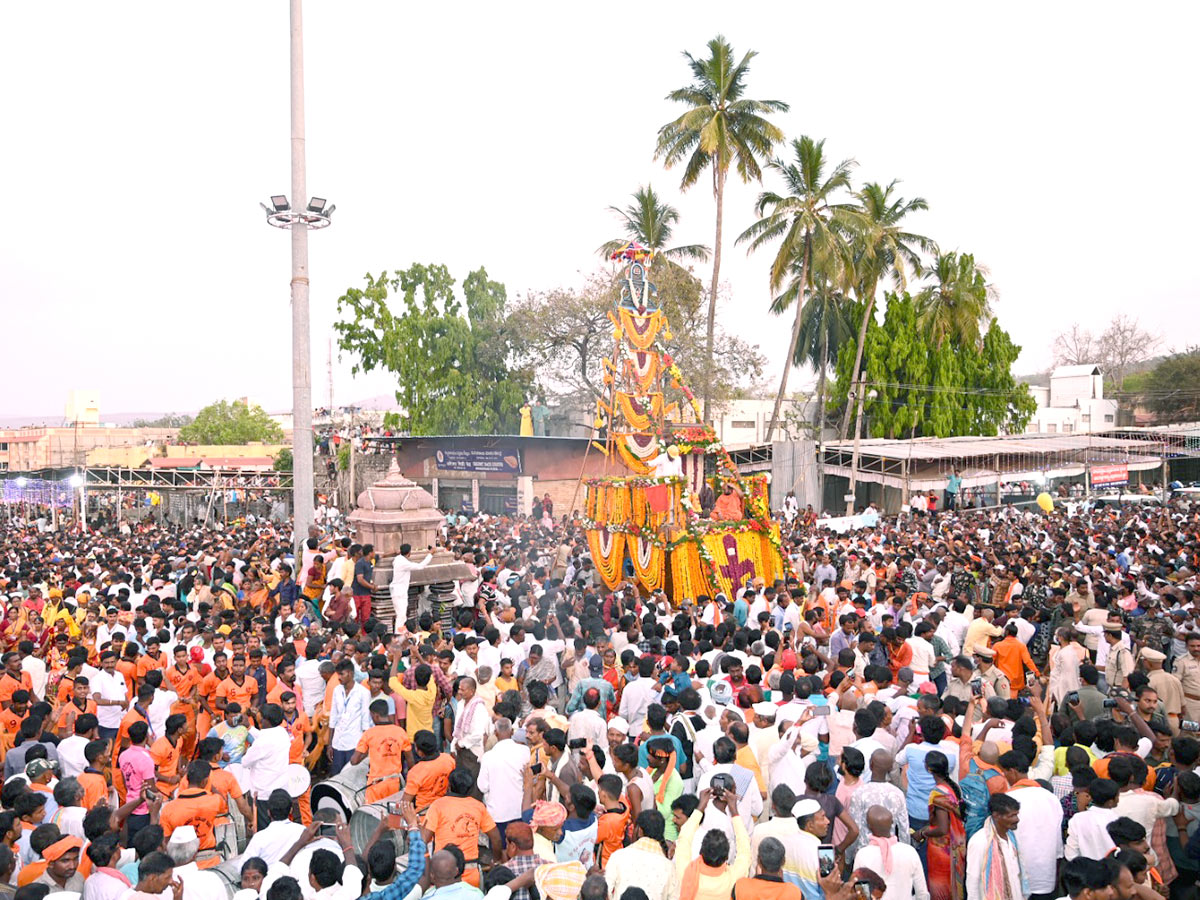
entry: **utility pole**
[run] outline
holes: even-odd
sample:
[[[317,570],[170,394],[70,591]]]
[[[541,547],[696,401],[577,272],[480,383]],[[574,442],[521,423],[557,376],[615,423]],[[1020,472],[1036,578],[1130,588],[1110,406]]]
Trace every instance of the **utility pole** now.
[[[308,227],[291,227],[292,255],[291,295],[292,299],[293,402],[293,539],[298,561],[314,515],[313,437],[309,306]],[[302,0],[290,0],[291,195],[295,204],[302,205],[307,196],[305,143]]]

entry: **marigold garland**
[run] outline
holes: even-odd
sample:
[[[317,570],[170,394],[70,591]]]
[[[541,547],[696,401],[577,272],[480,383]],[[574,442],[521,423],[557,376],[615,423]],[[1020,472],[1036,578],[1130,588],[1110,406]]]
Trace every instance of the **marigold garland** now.
[[[655,344],[656,339],[665,321],[664,317],[660,311],[651,312],[645,315],[639,315],[627,309],[621,309],[619,312],[621,337],[638,350],[649,351]]]
[[[612,588],[621,580],[621,573],[626,538],[624,534],[607,529],[596,529],[587,531],[592,558],[597,570],[607,587]]]
[[[627,538],[627,544],[635,573],[643,586],[649,590],[656,590],[662,587],[665,573],[666,550],[643,536]]]
[[[663,393],[653,393],[640,396],[635,396],[626,392],[616,392],[616,399],[618,410],[632,427],[640,431],[649,431],[662,415],[663,409]],[[657,453],[658,447],[652,444],[650,445]]]

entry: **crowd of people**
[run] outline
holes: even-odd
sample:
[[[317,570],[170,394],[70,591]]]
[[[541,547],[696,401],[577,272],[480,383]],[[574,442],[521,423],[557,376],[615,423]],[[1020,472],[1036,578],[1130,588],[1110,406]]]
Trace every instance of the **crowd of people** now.
[[[212,531],[132,522],[123,531],[47,532],[9,520],[0,535],[0,592],[4,597],[0,686],[0,891],[22,900],[224,900],[463,898],[588,900],[958,900],[1194,898],[1200,863],[1200,608],[1194,602],[1200,517],[1183,509],[1100,508],[1083,513],[953,509],[879,518],[872,527],[835,535],[793,508],[782,525],[788,577],[678,604],[629,580],[610,589],[601,582],[579,523],[567,517],[450,516],[438,543],[470,573],[446,591],[410,605],[409,577],[428,552],[403,547],[390,604],[374,602],[374,551],[348,535],[313,527],[297,559],[287,529],[262,521]],[[344,782],[378,827],[352,830],[343,805],[312,801],[321,782]]]

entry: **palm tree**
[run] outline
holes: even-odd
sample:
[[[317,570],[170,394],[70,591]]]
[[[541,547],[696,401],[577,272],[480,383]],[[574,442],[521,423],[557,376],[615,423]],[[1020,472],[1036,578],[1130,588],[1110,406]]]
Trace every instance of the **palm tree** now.
[[[759,219],[738,237],[738,242],[749,241],[748,252],[753,252],[778,238],[782,240],[771,266],[770,285],[772,291],[778,290],[789,273],[799,269],[795,292],[790,300],[796,307],[790,342],[766,440],[770,441],[777,423],[792,363],[796,355],[806,298],[813,285],[813,270],[820,270],[844,288],[852,281],[853,266],[852,249],[847,238],[860,228],[862,213],[854,204],[838,202],[837,193],[849,190],[851,169],[857,164],[851,159],[838,162],[826,178],[826,159],[823,152],[824,142],[805,136],[792,142],[794,163],[776,157],[767,166],[784,177],[787,194],[768,191],[760,194],[755,207]]]
[[[813,274],[810,295],[801,308],[801,323],[799,336],[792,362],[795,366],[810,365],[818,376],[817,401],[813,419],[814,434],[819,434],[825,418],[826,381],[831,361],[836,359],[843,345],[853,339],[854,333],[852,312],[853,302],[825,273],[818,271]],[[772,301],[771,311],[779,315],[796,302],[802,281],[799,265],[793,265],[791,280],[783,292]]]
[[[688,110],[659,129],[655,158],[662,158],[667,169],[685,162],[681,187],[684,191],[695,184],[705,169],[710,168],[716,205],[716,222],[706,339],[706,363],[712,368],[716,304],[718,292],[722,242],[724,190],[730,165],[734,163],[743,182],[762,179],[759,159],[768,157],[776,144],[783,140],[783,132],[764,117],[767,113],[787,112],[789,104],[776,100],[756,101],[745,96],[749,63],[757,54],[750,50],[735,65],[733,48],[722,35],[708,41],[708,55],[702,59],[683,53],[693,74],[693,83],[667,94],[667,99],[685,104]],[[711,378],[706,376],[702,408],[704,419],[708,420]]]
[[[873,182],[865,184],[856,194],[863,212],[863,227],[856,236],[856,266],[859,278],[857,293],[865,305],[858,332],[855,359],[850,378],[851,394],[843,414],[839,437],[845,441],[855,405],[861,392],[858,384],[869,319],[873,312],[878,282],[890,275],[898,291],[906,290],[909,276],[919,277],[923,270],[919,252],[937,254],[937,245],[928,237],[903,231],[902,221],[911,213],[928,209],[927,201],[919,197],[909,200],[894,196],[898,182],[894,180],[885,187]]]
[[[915,298],[919,325],[931,335],[936,346],[940,347],[948,338],[964,348],[974,348],[979,346],[985,327],[992,317],[992,304],[996,297],[994,286],[987,283],[987,268],[976,263],[972,254],[953,251],[945,254],[938,254],[929,272],[932,282],[921,289]]]
[[[627,240],[635,240],[670,262],[677,264],[679,260],[707,261],[711,252],[707,246],[696,244],[667,247],[679,218],[678,209],[663,202],[650,185],[637,190],[633,195],[633,203],[621,209],[614,206],[608,208],[621,218],[625,237],[611,240],[598,249],[599,256],[606,259]]]

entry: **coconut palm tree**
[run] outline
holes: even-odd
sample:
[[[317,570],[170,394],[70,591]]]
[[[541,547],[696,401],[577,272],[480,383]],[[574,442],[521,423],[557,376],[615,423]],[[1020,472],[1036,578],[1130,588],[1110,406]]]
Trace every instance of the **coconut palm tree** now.
[[[760,158],[769,157],[775,145],[784,139],[782,131],[765,117],[768,113],[787,112],[789,104],[776,100],[756,101],[745,96],[750,62],[757,54],[750,50],[736,64],[733,48],[722,35],[708,41],[708,56],[698,57],[683,53],[693,74],[692,83],[669,93],[667,99],[684,104],[688,108],[685,112],[659,129],[655,155],[669,169],[681,163],[685,166],[680,188],[686,190],[695,184],[706,169],[710,170],[716,206],[716,221],[706,338],[706,362],[712,367],[716,305],[720,273],[725,185],[730,166],[736,163],[736,171],[743,181],[761,180]],[[708,419],[709,389],[704,387],[702,410],[704,418]]]
[[[707,261],[711,252],[707,246],[696,244],[667,247],[679,218],[678,209],[660,200],[651,185],[637,190],[632,196],[634,201],[623,209],[613,206],[608,208],[621,218],[624,237],[611,240],[602,245],[597,251],[602,258],[608,259],[612,253],[628,240],[634,240],[655,251],[658,256],[677,264],[681,260]]]
[[[856,291],[865,304],[858,332],[855,359],[850,378],[851,396],[843,413],[839,437],[845,441],[857,397],[862,393],[857,387],[869,320],[874,311],[875,295],[879,282],[887,277],[891,278],[897,290],[905,291],[910,276],[919,277],[923,270],[920,253],[937,254],[937,244],[930,239],[904,230],[903,222],[911,213],[928,209],[927,202],[919,196],[910,200],[895,196],[898,182],[894,180],[885,187],[873,182],[865,184],[856,194],[863,213],[862,229],[855,235],[856,253],[856,268],[859,280]]]
[[[976,263],[973,254],[953,252],[938,254],[929,272],[931,282],[920,290],[915,298],[919,325],[930,334],[936,346],[940,347],[948,338],[964,348],[979,347],[981,337],[992,317],[992,304],[997,296],[993,286],[987,283],[987,268]]]
[[[827,375],[832,361],[836,359],[843,345],[854,338],[853,315],[854,301],[823,272],[817,271],[812,277],[807,302],[802,306],[800,332],[792,362],[795,366],[808,365],[817,373],[817,401],[813,418],[814,434],[818,434],[824,422]],[[774,314],[782,314],[797,301],[802,283],[800,267],[794,264],[790,282],[772,302],[771,309]]]
[[[770,441],[778,420],[791,366],[796,354],[806,299],[813,286],[813,272],[820,271],[844,289],[853,281],[853,254],[849,237],[860,229],[863,216],[856,204],[840,201],[839,194],[850,188],[850,172],[856,164],[851,158],[837,163],[827,176],[823,142],[804,136],[790,144],[795,161],[774,158],[767,166],[783,177],[787,193],[767,191],[760,194],[755,209],[759,219],[739,236],[738,242],[748,242],[748,252],[755,251],[778,239],[782,239],[770,269],[770,288],[777,292],[792,271],[799,270],[794,297],[795,313],[790,342],[766,439]]]

